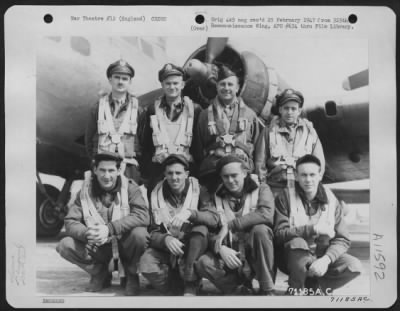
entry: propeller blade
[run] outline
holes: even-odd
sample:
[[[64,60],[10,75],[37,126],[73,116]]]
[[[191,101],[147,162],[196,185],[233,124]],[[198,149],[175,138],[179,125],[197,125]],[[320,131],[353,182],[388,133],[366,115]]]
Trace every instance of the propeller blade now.
[[[369,84],[369,74],[368,69],[367,69],[350,76],[344,80],[342,85],[344,89],[348,91],[352,90],[365,86]]]
[[[205,62],[207,63],[211,63],[221,54],[225,47],[228,40],[228,38],[224,37],[209,37],[207,41]]]

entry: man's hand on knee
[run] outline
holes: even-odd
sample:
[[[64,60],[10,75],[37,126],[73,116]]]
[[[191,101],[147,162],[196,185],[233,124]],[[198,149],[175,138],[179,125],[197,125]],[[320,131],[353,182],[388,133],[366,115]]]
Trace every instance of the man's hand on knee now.
[[[222,246],[221,246],[219,254],[227,266],[231,269],[235,269],[241,266],[242,264],[241,260],[238,257],[239,252],[235,251],[235,250],[224,245]]]
[[[178,228],[180,230],[183,224],[188,221],[189,217],[191,216],[191,212],[189,210],[185,210],[183,211],[182,211],[176,215],[175,215],[171,221],[171,225],[174,227]]]
[[[165,239],[165,242],[166,246],[171,253],[176,256],[182,256],[184,253],[183,249],[184,244],[177,239],[171,236],[167,236]]]
[[[95,244],[99,246],[105,244],[108,240],[109,230],[107,226],[105,225],[96,225],[92,227],[89,227],[88,231],[86,232],[86,236],[89,244]]]
[[[322,256],[324,257],[319,258],[313,262],[310,266],[308,270],[308,276],[314,277],[320,277],[324,275],[327,271],[328,267],[331,262],[330,258],[326,255]]]

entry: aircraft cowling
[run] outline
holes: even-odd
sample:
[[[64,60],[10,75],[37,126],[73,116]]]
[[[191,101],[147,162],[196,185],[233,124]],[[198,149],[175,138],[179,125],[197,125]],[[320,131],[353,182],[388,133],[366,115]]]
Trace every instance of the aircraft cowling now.
[[[275,103],[275,96],[289,86],[277,73],[274,68],[269,67],[257,56],[253,53],[248,51],[244,51],[240,53],[229,45],[226,45],[224,50],[215,59],[215,63],[223,64],[228,66],[238,75],[240,85],[239,94],[248,106],[255,111],[255,113],[265,121],[270,117],[271,110]],[[205,76],[202,83],[198,80],[202,80],[197,75],[196,79],[190,79],[188,80],[183,93],[191,98],[205,108],[209,105],[209,100],[216,96],[216,91],[215,84],[210,83]],[[184,69],[192,59],[196,59],[201,62],[205,62],[206,55],[206,46],[202,46],[191,55],[184,65]],[[204,71],[205,67],[198,69]],[[203,74],[199,72],[199,75]]]
[[[253,53],[245,51],[241,55],[244,68],[244,74],[243,85],[240,91],[240,95],[248,106],[254,110],[258,116],[265,120],[267,120],[271,113],[272,108],[275,103],[275,96],[284,90],[284,89],[290,87],[278,75],[274,68],[267,67],[261,59]]]

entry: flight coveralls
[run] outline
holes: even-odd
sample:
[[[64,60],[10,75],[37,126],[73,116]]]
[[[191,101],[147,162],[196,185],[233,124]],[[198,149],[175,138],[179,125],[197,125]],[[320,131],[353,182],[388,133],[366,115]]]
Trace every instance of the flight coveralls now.
[[[194,264],[200,256],[206,251],[208,244],[208,236],[209,230],[215,231],[219,222],[219,215],[215,210],[213,205],[208,204],[209,194],[200,189],[198,182],[194,177],[189,177],[186,181],[186,185],[180,197],[173,194],[168,184],[165,180],[158,183],[152,193],[152,209],[156,226],[151,233],[149,247],[142,256],[139,269],[143,276],[147,278],[154,288],[165,294],[181,294],[182,286],[190,282],[199,282],[200,280],[194,269]],[[165,241],[168,236],[172,236],[178,239],[184,243],[184,257],[177,257],[170,252],[167,247]],[[179,229],[170,226],[170,222],[173,217],[184,210],[190,210],[190,216],[187,222]]]
[[[242,266],[234,270],[230,269],[224,262],[219,254],[215,253],[215,239],[217,235],[211,236],[209,251],[198,260],[196,264],[197,271],[199,275],[210,280],[213,284],[225,294],[230,294],[234,293],[238,286],[243,284],[247,287],[251,287],[251,281],[254,277],[259,281],[261,291],[270,292],[273,290],[275,277],[274,260],[273,235],[272,229],[274,214],[274,203],[273,196],[268,185],[264,184],[259,185],[255,179],[249,175],[245,178],[243,194],[242,198],[234,198],[224,186],[220,185],[215,194],[215,204],[223,222],[227,221],[229,231],[227,235],[223,240],[223,244],[240,252],[239,258],[242,262]]]
[[[233,104],[225,108],[216,96],[211,102],[210,106],[201,112],[195,134],[195,151],[194,155],[200,164],[199,173],[199,177],[202,184],[206,184],[210,192],[214,192],[219,183],[219,176],[215,173],[216,164],[221,157],[230,154],[235,154],[246,163],[251,172],[254,170],[253,156],[255,143],[259,135],[259,125],[256,114],[244,102],[239,96]]]
[[[297,124],[293,127],[287,127],[279,117],[274,117],[269,126],[264,128],[257,142],[255,150],[255,170],[261,182],[267,182],[270,186],[275,196],[286,187],[288,178],[287,171],[288,167],[295,168],[295,164],[297,159],[307,154],[311,154],[317,157],[321,162],[322,176],[325,168],[325,159],[321,143],[315,130],[311,122],[303,118],[299,118]]]
[[[87,126],[85,136],[86,149],[90,159],[93,159],[94,155],[103,151],[109,151],[119,153],[124,160],[122,165],[124,169],[125,176],[134,180],[137,184],[141,184],[140,161],[141,163],[141,149],[137,137],[138,122],[143,109],[139,106],[136,98],[128,92],[125,100],[118,108],[114,100],[110,94],[103,95],[97,103],[92,107]]]
[[[163,179],[163,167],[161,163],[171,154],[180,154],[184,155],[189,164],[190,175],[196,176],[196,168],[193,157],[193,130],[198,119],[201,108],[198,104],[194,103],[187,97],[181,97],[181,102],[171,108],[167,102],[165,96],[163,96],[147,107],[140,122],[139,130],[138,134],[144,160],[142,170],[148,183],[147,186],[149,201],[152,190],[159,181]]]
[[[289,288],[293,290],[292,294],[300,294],[306,288],[310,294],[311,287],[314,292],[319,288],[322,294],[330,294],[332,290],[341,287],[362,273],[361,262],[356,258],[346,253],[350,246],[349,233],[343,218],[343,208],[331,191],[320,183],[315,197],[311,202],[307,200],[304,192],[296,182],[296,202],[291,209],[288,189],[283,190],[276,198],[275,203],[276,208],[274,232],[275,238],[277,263],[280,270],[289,275]],[[325,255],[329,256],[331,262],[325,275],[321,277],[307,277],[307,271],[312,262]],[[334,226],[335,236],[331,239],[325,235],[318,236],[314,229],[314,225],[320,220],[327,221],[329,225]]]
[[[91,275],[97,275],[107,270],[111,273],[116,267],[114,260],[118,260],[118,270],[121,275],[122,270],[125,275],[136,275],[138,262],[148,244],[148,234],[146,228],[149,224],[149,214],[147,205],[140,189],[132,180],[128,180],[123,176],[118,177],[116,186],[111,191],[106,191],[101,188],[96,178],[91,179],[90,175],[86,175],[85,182],[74,203],[70,208],[65,218],[66,235],[57,246],[56,250],[66,260],[77,265]],[[109,237],[106,243],[99,246],[95,245],[89,245],[85,235],[90,225],[96,223],[102,223],[108,226],[109,232]]]

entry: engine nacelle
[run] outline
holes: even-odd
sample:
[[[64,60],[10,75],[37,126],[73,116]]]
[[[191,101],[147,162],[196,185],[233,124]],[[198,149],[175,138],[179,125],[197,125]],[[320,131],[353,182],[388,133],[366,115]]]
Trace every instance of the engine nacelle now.
[[[254,110],[256,114],[264,120],[267,120],[271,113],[271,109],[275,103],[275,96],[290,86],[281,79],[274,69],[266,66],[262,60],[252,52],[245,51],[240,53],[229,45],[226,45],[224,50],[215,58],[215,63],[221,63],[230,67],[238,75],[240,85],[239,94],[250,108]],[[204,63],[206,58],[206,44],[194,52],[185,63],[184,68],[190,77],[184,90],[184,94],[189,96],[204,107],[208,106],[209,100],[217,95],[215,85],[208,78],[211,74],[206,68],[212,68],[210,64]]]

